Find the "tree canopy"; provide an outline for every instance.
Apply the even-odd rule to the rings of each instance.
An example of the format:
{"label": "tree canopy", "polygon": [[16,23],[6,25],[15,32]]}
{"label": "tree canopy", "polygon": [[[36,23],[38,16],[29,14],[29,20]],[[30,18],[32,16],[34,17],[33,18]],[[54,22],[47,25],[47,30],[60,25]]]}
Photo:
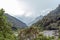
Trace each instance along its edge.
{"label": "tree canopy", "polygon": [[5,13],[4,9],[0,9],[0,40],[15,40],[15,34],[14,36],[13,32],[11,28],[11,25],[8,23],[6,19],[7,17],[4,15]]}

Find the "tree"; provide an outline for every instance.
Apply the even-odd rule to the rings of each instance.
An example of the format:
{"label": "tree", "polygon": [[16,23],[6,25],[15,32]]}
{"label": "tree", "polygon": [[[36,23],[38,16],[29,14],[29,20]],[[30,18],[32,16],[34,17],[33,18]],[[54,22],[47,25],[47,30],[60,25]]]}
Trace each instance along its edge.
{"label": "tree", "polygon": [[37,27],[32,27],[28,28],[20,30],[19,36],[19,40],[32,40],[36,38],[39,33],[39,31]]}
{"label": "tree", "polygon": [[15,40],[15,37],[12,31],[11,26],[7,21],[6,18],[8,18],[4,15],[5,13],[4,9],[0,9],[0,40]]}

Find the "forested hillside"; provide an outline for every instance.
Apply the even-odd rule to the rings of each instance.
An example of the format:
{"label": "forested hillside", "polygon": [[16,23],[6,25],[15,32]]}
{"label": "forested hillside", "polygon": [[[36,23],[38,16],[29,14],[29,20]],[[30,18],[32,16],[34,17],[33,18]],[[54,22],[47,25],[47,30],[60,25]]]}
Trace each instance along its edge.
{"label": "forested hillside", "polygon": [[60,0],[0,0],[0,40],[60,40]]}
{"label": "forested hillside", "polygon": [[45,29],[54,29],[54,30],[59,28],[60,24],[60,5],[54,10],[53,10],[49,13],[47,14],[49,15],[44,16],[42,20],[40,20],[33,24],[33,26],[42,27]]}

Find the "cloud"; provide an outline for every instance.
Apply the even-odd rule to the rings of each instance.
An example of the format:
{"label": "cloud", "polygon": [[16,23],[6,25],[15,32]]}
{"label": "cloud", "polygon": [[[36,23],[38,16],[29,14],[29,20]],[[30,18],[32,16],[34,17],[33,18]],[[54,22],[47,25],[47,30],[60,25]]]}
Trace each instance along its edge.
{"label": "cloud", "polygon": [[30,17],[32,14],[32,12],[29,12],[25,14],[25,17]]}
{"label": "cloud", "polygon": [[48,14],[52,9],[44,9],[46,10],[41,10],[40,12],[41,14],[39,15],[43,15],[43,16]]}
{"label": "cloud", "polygon": [[26,16],[30,16],[28,15],[32,12],[28,12],[26,15],[25,13],[27,9],[28,10],[31,10],[31,8],[27,3],[23,1],[13,0],[0,0],[0,8],[4,8],[6,12],[7,13],[13,16],[17,15],[22,16],[25,14],[25,15]]}
{"label": "cloud", "polygon": [[15,13],[15,15],[18,8],[19,10],[18,2],[15,0],[0,0],[0,8],[4,8],[7,14],[8,13],[12,14]]}
{"label": "cloud", "polygon": [[[29,3],[21,0],[17,1],[19,0],[0,0],[0,8],[3,8],[7,11],[5,12],[13,16],[19,15],[19,16],[32,17],[37,17],[35,16],[42,14],[40,15],[44,15],[48,13],[51,9],[49,9],[41,10],[39,14],[38,12],[36,15],[36,12],[40,11],[36,9],[35,9],[33,5],[32,7],[33,2],[30,6]],[[36,7],[37,7],[37,6],[36,5]],[[35,12],[35,10],[36,10],[36,11]]]}

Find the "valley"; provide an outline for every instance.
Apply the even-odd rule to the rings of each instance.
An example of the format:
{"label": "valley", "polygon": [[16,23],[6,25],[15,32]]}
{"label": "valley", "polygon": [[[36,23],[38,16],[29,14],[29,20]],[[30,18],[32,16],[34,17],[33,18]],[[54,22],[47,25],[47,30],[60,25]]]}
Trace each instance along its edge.
{"label": "valley", "polygon": [[[28,3],[25,3],[25,1],[23,3],[22,0],[18,0],[22,2],[22,4],[21,4],[21,9],[20,6],[17,7],[16,5],[17,8],[15,9],[13,8],[13,11],[8,8],[6,8],[7,11],[5,11],[5,7],[4,7],[0,9],[0,40],[60,40],[60,4],[58,6],[56,5],[57,7],[54,9],[54,7],[52,7],[52,10],[51,9],[49,9],[50,7],[54,5],[51,5],[51,6],[48,5],[40,5],[40,6],[36,4],[34,4],[34,2],[32,1],[32,4],[31,5],[28,5],[28,4],[30,4],[31,2],[29,3],[29,0]],[[43,10],[44,9],[46,8],[46,10]],[[39,6],[36,8],[36,6]],[[50,4],[50,2],[48,2]],[[23,4],[25,5],[23,6]],[[33,7],[31,5],[33,5]],[[7,10],[7,9],[9,9],[9,10]],[[10,13],[12,14],[10,15]],[[15,14],[14,16],[13,14]],[[38,3],[39,4],[40,2]],[[11,5],[14,6],[11,4]],[[41,7],[41,6],[43,6]],[[48,7],[46,8],[46,7]],[[40,10],[40,9],[42,9]],[[46,11],[48,11],[46,12]],[[41,1],[41,0],[40,0]],[[12,1],[11,2],[12,2]],[[45,2],[45,1],[44,1]],[[36,2],[35,3],[36,3]],[[34,5],[33,5],[34,4]],[[25,6],[26,5],[26,6]],[[28,5],[28,6],[27,6]],[[27,6],[27,7],[26,6]],[[48,8],[49,7],[49,8]],[[12,8],[11,8],[12,9]],[[47,9],[48,8],[48,9]],[[42,10],[43,10],[43,11]],[[8,12],[7,12],[8,11]],[[17,15],[18,14],[18,15]]]}

